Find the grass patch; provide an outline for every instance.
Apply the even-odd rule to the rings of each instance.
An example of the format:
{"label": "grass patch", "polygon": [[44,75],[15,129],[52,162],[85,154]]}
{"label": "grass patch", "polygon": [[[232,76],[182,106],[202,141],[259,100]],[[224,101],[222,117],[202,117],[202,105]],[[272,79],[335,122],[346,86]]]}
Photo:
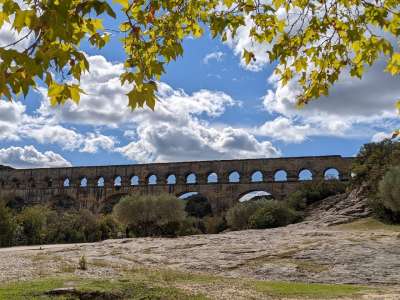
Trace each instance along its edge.
{"label": "grass patch", "polygon": [[371,217],[367,217],[369,218],[365,218],[349,223],[330,227],[333,229],[346,230],[358,230],[363,231],[382,230],[396,232],[400,232],[400,225],[396,225],[386,224],[378,220]]}
{"label": "grass patch", "polygon": [[[230,278],[204,274],[198,274],[162,269],[152,269],[136,268],[125,273],[122,277],[118,278],[103,280],[86,279],[71,275],[63,278],[46,278],[34,281],[4,284],[0,286],[0,300],[11,299],[15,300],[24,299],[77,299],[72,297],[67,298],[43,296],[45,292],[56,288],[67,287],[72,287],[81,292],[101,292],[117,296],[123,299],[166,299],[198,300],[213,299],[220,293],[233,299],[238,295],[247,295],[253,299],[263,299],[269,296],[274,297],[299,298],[298,297],[319,299],[324,298],[335,298],[343,296],[359,297],[362,293],[374,291],[363,286],[347,285],[313,284],[286,282],[276,282],[236,278]],[[191,287],[196,286],[195,292]]]}
{"label": "grass patch", "polygon": [[304,297],[321,299],[322,298],[331,298],[349,296],[361,296],[362,292],[365,292],[368,288],[364,287],[352,285],[336,284],[299,283],[289,282],[278,282],[258,281],[253,283],[252,283],[256,291],[261,292],[270,296],[291,297]]}

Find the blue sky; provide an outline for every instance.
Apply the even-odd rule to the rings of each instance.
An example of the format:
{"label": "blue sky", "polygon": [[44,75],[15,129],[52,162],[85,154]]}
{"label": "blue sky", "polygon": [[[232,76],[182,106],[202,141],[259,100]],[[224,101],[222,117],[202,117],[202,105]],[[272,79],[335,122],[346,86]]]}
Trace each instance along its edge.
{"label": "blue sky", "polygon": [[[394,106],[395,100],[400,98],[400,81],[383,72],[384,66],[380,63],[370,69],[362,80],[351,78],[345,73],[328,97],[322,98],[299,110],[294,107],[294,98],[297,88],[294,81],[283,87],[272,74],[273,66],[267,61],[265,52],[266,46],[254,43],[245,35],[249,27],[243,27],[236,38],[224,44],[211,38],[207,33],[200,39],[185,39],[184,44],[184,56],[167,66],[166,71],[159,84],[159,100],[154,113],[147,109],[142,109],[132,112],[127,108],[127,100],[124,94],[130,87],[120,87],[118,77],[125,56],[116,35],[112,38],[110,44],[100,51],[83,44],[82,49],[87,55],[91,65],[91,73],[82,77],[82,86],[89,95],[83,96],[79,107],[72,103],[55,108],[49,106],[46,90],[32,91],[26,99],[17,99],[12,103],[0,101],[0,164],[10,165],[14,167],[48,167],[78,165],[100,165],[192,160],[340,154],[344,156],[354,156],[363,143],[380,140],[390,134],[391,130],[400,125]],[[256,52],[257,63],[246,67],[241,60],[241,52],[245,47]],[[17,36],[6,28],[1,28],[0,33],[0,47]],[[106,27],[116,26],[107,21]]]}

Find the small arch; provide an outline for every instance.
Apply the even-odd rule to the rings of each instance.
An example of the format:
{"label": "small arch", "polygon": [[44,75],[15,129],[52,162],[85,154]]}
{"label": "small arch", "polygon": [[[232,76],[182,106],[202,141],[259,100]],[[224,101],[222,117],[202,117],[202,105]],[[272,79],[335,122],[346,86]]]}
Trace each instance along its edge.
{"label": "small arch", "polygon": [[251,178],[251,182],[262,182],[263,180],[263,173],[260,171],[256,171],[252,173]]}
{"label": "small arch", "polygon": [[50,188],[53,186],[53,180],[51,178],[47,178],[47,187]]}
{"label": "small arch", "polygon": [[37,187],[36,186],[36,184],[33,178],[30,178],[28,182],[30,187],[33,188]]}
{"label": "small arch", "polygon": [[229,173],[228,179],[230,183],[239,183],[240,181],[240,175],[238,171],[233,171]]}
{"label": "small arch", "polygon": [[[13,178],[12,181],[12,182],[14,186],[14,187],[19,188],[20,187],[20,183],[18,179],[17,178]],[[2,185],[4,185],[4,181],[2,181]]]}
{"label": "small arch", "polygon": [[299,172],[298,176],[298,180],[303,181],[308,181],[313,179],[313,175],[311,171],[307,169],[303,169]]}
{"label": "small arch", "polygon": [[218,183],[218,177],[217,173],[213,172],[211,172],[207,177],[207,183]]}
{"label": "small arch", "polygon": [[176,176],[174,174],[170,174],[167,178],[166,180],[168,185],[175,185],[176,183]]}
{"label": "small arch", "polygon": [[261,190],[257,190],[255,191],[249,191],[245,193],[241,194],[238,200],[240,202],[247,202],[247,201],[260,199],[262,198],[271,199],[273,198],[272,194],[266,191]]}
{"label": "small arch", "polygon": [[64,187],[70,187],[70,185],[71,183],[69,178],[65,178],[63,184]]}
{"label": "small arch", "polygon": [[324,175],[324,179],[327,180],[339,180],[340,176],[340,175],[339,171],[335,168],[329,168],[325,170]]}
{"label": "small arch", "polygon": [[274,175],[274,181],[278,182],[287,181],[287,172],[284,170],[277,170]]}
{"label": "small arch", "polygon": [[116,176],[114,179],[114,186],[117,187],[121,187],[122,185],[122,180],[121,176]]}
{"label": "small arch", "polygon": [[157,183],[157,176],[153,174],[149,176],[148,177],[148,184],[151,185],[156,185]]}
{"label": "small arch", "polygon": [[197,177],[195,173],[191,173],[187,175],[186,178],[186,184],[196,184],[197,182]]}
{"label": "small arch", "polygon": [[131,186],[135,186],[139,185],[139,177],[137,175],[133,175],[135,176],[132,176],[130,180],[130,184]]}
{"label": "small arch", "polygon": [[80,182],[80,187],[87,187],[88,183],[88,181],[86,177],[83,177]]}
{"label": "small arch", "polygon": [[100,187],[104,187],[105,183],[105,181],[104,177],[100,177],[97,182],[97,186]]}

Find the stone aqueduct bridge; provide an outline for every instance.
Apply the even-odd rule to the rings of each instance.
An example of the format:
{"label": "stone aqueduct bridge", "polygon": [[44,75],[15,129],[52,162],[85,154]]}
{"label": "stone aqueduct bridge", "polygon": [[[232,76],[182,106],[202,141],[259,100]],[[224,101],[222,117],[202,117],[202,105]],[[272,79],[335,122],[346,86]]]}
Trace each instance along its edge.
{"label": "stone aqueduct bridge", "polygon": [[[349,179],[352,158],[337,156],[316,156],[314,157],[304,157],[207,161],[108,166],[32,169],[14,169],[6,167],[0,167],[0,196],[11,195],[26,203],[39,203],[49,201],[58,197],[67,197],[74,200],[81,207],[85,207],[97,212],[116,202],[124,195],[132,193],[146,194],[171,193],[178,196],[191,192],[197,192],[208,198],[214,210],[217,211],[228,208],[242,196],[253,191],[265,191],[271,193],[275,198],[280,199],[291,192],[295,191],[304,182],[299,179],[299,174],[305,170],[309,170],[312,174],[312,180],[324,180],[326,169],[336,169],[339,175],[339,179],[345,181]],[[278,179],[278,174],[284,175]],[[253,180],[258,172],[257,179]]]}

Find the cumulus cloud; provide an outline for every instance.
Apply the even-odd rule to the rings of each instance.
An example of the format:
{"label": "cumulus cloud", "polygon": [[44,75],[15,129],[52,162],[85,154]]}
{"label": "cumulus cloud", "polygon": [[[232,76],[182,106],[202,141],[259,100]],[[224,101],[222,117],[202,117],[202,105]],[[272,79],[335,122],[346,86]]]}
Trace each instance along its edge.
{"label": "cumulus cloud", "polygon": [[[275,89],[269,89],[263,100],[264,109],[273,114],[279,114],[285,118],[289,130],[298,133],[298,139],[301,140],[301,132],[303,137],[315,135],[353,136],[358,135],[367,137],[375,134],[378,130],[394,128],[393,126],[400,126],[400,122],[394,104],[396,99],[400,98],[400,79],[385,72],[383,63],[378,63],[370,68],[362,79],[351,77],[346,71],[332,89],[329,96],[324,96],[317,100],[311,102],[302,109],[295,108],[296,96],[302,92],[294,80],[283,86],[275,75],[270,76],[269,81]],[[268,130],[277,120],[266,126]],[[265,125],[259,131],[265,131]],[[306,130],[299,130],[298,126]],[[283,123],[282,118],[279,123]]]}
{"label": "cumulus cloud", "polygon": [[203,58],[203,62],[204,64],[208,64],[210,60],[216,60],[218,62],[222,61],[223,58],[225,54],[223,52],[219,51],[215,52],[213,52],[208,54]]}
{"label": "cumulus cloud", "polygon": [[39,151],[33,146],[26,146],[22,147],[18,147],[0,148],[0,164],[9,166],[17,168],[31,168],[54,167],[68,167],[72,164],[60,155],[51,151],[47,151],[43,153]]}
{"label": "cumulus cloud", "polygon": [[[233,128],[228,126],[222,129],[214,127],[211,120],[217,118],[225,112],[226,108],[241,104],[227,94],[219,91],[202,90],[189,94],[180,89],[175,89],[163,82],[159,82],[157,95],[158,100],[155,112],[146,108],[132,111],[126,106],[127,102],[126,93],[128,88],[120,86],[119,76],[123,69],[122,64],[113,64],[109,62],[102,56],[88,56],[91,67],[91,73],[84,75],[81,80],[81,84],[87,95],[83,95],[79,105],[73,103],[55,108],[51,107],[44,101],[39,111],[42,115],[61,123],[85,123],[89,125],[112,127],[123,129],[123,137],[134,140],[125,145],[115,148],[115,150],[132,160],[142,162],[232,158],[237,157],[266,157],[276,156],[281,153],[270,142],[257,140],[255,136],[244,129]],[[111,150],[114,146],[112,141],[102,138],[100,145]],[[89,151],[90,146],[83,148]],[[42,95],[46,97],[45,90]]]}
{"label": "cumulus cloud", "polygon": [[[245,17],[245,25],[238,28],[235,36],[233,36],[228,31],[226,44],[233,49],[234,54],[241,58],[240,65],[244,68],[251,71],[258,71],[262,70],[265,65],[269,62],[267,51],[272,48],[271,44],[263,43],[259,43],[249,36],[251,29],[254,25],[254,21],[252,20],[250,15]],[[247,65],[243,57],[243,53],[245,49],[254,53],[255,57],[255,61],[251,62]]]}

